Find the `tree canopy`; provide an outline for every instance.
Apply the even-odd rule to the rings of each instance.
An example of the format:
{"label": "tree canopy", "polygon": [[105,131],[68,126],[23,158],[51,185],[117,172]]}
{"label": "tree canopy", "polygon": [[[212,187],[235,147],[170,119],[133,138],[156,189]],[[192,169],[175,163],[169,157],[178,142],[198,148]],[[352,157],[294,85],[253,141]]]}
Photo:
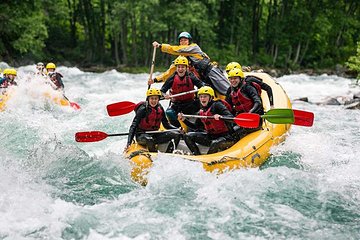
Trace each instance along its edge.
{"label": "tree canopy", "polygon": [[[191,33],[195,42],[214,60],[223,66],[232,61],[237,61],[244,65],[257,65],[284,68],[325,68],[345,63],[350,56],[356,54],[357,42],[360,38],[360,2],[356,0],[245,0],[241,1],[231,0],[186,0],[182,1],[174,0],[114,0],[60,0],[56,1],[44,0],[15,0],[1,2],[0,29],[1,34],[0,47],[1,60],[16,64],[23,59],[31,59],[35,61],[43,61],[68,62],[84,66],[101,64],[107,66],[150,66],[152,47],[151,43],[155,40],[161,43],[177,44],[177,35],[184,30]],[[158,53],[157,62],[166,66],[174,57]]]}

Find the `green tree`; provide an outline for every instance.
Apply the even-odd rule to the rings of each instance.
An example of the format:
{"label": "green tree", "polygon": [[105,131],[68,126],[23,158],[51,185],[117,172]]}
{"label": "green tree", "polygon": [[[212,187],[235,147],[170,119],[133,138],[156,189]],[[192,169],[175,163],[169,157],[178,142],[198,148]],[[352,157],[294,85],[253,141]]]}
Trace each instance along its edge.
{"label": "green tree", "polygon": [[[67,61],[84,66],[99,64],[123,67],[150,66],[152,51],[152,41],[177,44],[177,35],[183,31],[189,31],[193,36],[194,42],[198,43],[205,52],[222,66],[231,61],[238,61],[244,65],[258,65],[293,69],[307,67],[317,68],[332,67],[339,63],[344,64],[356,48],[356,43],[360,35],[360,2],[356,0],[321,0],[317,1],[307,0],[245,0],[241,1],[231,0],[144,0],[60,0],[56,1],[44,0],[18,1],[1,1],[0,24],[0,50],[1,58],[10,63],[22,59],[60,62]],[[158,66],[168,66],[174,57],[167,54],[158,54],[156,61]]]}
{"label": "green tree", "polygon": [[357,44],[357,55],[353,56],[350,57],[346,63],[347,66],[352,70],[358,73],[357,78],[357,84],[359,83],[360,79],[360,40]]}
{"label": "green tree", "polygon": [[26,54],[31,54],[34,56],[39,57],[43,55],[42,51],[45,46],[44,40],[49,36],[45,24],[45,14],[41,7],[41,0],[35,1],[9,1],[5,3],[1,3],[0,7],[2,10],[0,14],[0,31],[2,36],[0,40],[0,53],[4,60],[11,62],[16,58],[13,56],[23,56]]}

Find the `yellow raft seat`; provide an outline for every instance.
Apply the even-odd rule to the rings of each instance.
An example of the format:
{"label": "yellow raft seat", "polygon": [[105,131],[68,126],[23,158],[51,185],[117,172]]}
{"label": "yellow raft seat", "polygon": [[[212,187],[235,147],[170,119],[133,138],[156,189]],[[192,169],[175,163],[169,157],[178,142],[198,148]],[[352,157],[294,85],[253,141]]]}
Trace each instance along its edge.
{"label": "yellow raft seat", "polygon": [[[240,140],[231,147],[223,151],[213,154],[195,155],[185,155],[162,153],[171,156],[175,156],[200,163],[206,171],[220,173],[235,169],[250,167],[259,167],[267,160],[270,155],[270,148],[284,141],[286,134],[290,128],[291,124],[273,124],[265,120],[261,130],[251,133]],[[143,185],[147,185],[147,180],[146,176],[152,167],[153,159],[156,159],[158,153],[148,152],[147,148],[134,142],[124,156],[130,159],[132,167],[131,176],[133,180]],[[258,73],[252,72],[244,74],[255,76],[261,79],[272,88],[274,101],[274,108],[291,108],[291,103],[287,95],[282,87],[272,77],[265,73]],[[262,91],[262,99],[265,111],[270,110],[270,104],[266,92]]]}

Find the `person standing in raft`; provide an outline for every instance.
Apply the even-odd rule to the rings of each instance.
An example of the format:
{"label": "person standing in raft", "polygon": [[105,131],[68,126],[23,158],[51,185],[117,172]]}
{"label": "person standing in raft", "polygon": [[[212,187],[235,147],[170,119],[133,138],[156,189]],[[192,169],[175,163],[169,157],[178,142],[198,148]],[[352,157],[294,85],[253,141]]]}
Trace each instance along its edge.
{"label": "person standing in raft", "polygon": [[[244,80],[249,83],[256,83],[252,85],[256,87],[257,87],[256,84],[260,86],[261,90],[265,90],[267,93],[270,104],[270,108],[273,109],[274,105],[273,95],[272,88],[267,84],[262,81],[262,79],[256,77],[251,75],[247,75]],[[226,72],[229,76],[229,72],[234,69],[239,69],[241,70],[249,68],[250,67],[241,67],[241,65],[237,62],[230,62],[226,67]]]}
{"label": "person standing in raft", "polygon": [[56,71],[56,65],[53,63],[48,63],[46,66],[47,73],[50,80],[50,85],[54,88],[52,89],[58,90],[64,92],[64,85],[62,80],[63,76],[63,75],[57,72]]}
{"label": "person standing in raft", "polygon": [[[155,131],[159,130],[161,122],[163,124],[164,128],[169,129],[178,129],[178,128],[170,124],[165,116],[165,112],[163,108],[159,102],[161,95],[160,89],[150,88],[146,93],[146,101],[138,103],[134,110],[136,113],[129,130],[128,140],[125,148],[125,152],[129,148],[135,136],[138,144],[142,145],[147,146],[150,152],[157,152],[156,144],[165,143],[170,142],[165,152],[170,153],[174,151],[174,144],[176,148],[180,140],[181,135],[179,131],[171,131],[155,133],[144,133],[147,131]],[[170,141],[173,140],[174,142]]]}
{"label": "person standing in raft", "polygon": [[174,64],[176,67],[176,72],[169,78],[165,82],[160,90],[165,98],[166,99],[171,99],[170,106],[166,111],[166,115],[172,125],[179,127],[181,126],[177,118],[177,113],[182,112],[188,114],[194,114],[198,112],[200,108],[199,101],[195,97],[195,93],[190,93],[182,96],[171,98],[171,94],[167,94],[168,89],[172,95],[190,91],[195,89],[193,87],[201,88],[205,84],[201,81],[190,72],[188,72],[188,58],[180,56],[174,60]]}
{"label": "person standing in raft", "polygon": [[0,93],[0,94],[4,94],[5,93],[7,88],[11,86],[17,86],[17,84],[15,81],[16,75],[17,77],[17,72],[15,69],[11,68],[12,69],[4,69],[3,74],[3,78],[0,78],[0,88],[2,89]]}
{"label": "person standing in raft", "polygon": [[[161,44],[156,41],[153,42],[153,47],[160,48],[162,52],[167,53],[173,55],[180,55],[184,56],[188,58],[191,66],[194,67],[196,74],[198,74],[199,78],[207,84],[211,86],[218,92],[224,96],[227,90],[230,85],[225,76],[219,68],[211,62],[207,54],[203,52],[199,46],[195,43],[191,43],[193,37],[187,32],[183,32],[179,34],[178,39],[179,45]],[[175,66],[171,65],[169,69],[164,73],[152,79],[149,80],[149,84],[156,82],[163,82],[171,75],[175,72]]]}
{"label": "person standing in raft", "polygon": [[226,149],[232,146],[237,140],[232,136],[233,132],[233,123],[221,120],[221,116],[228,117],[234,117],[224,104],[220,101],[214,101],[214,91],[210,86],[205,86],[199,89],[198,94],[201,106],[199,113],[200,116],[212,116],[215,118],[197,118],[194,124],[184,118],[183,114],[181,113],[178,114],[179,120],[181,120],[191,127],[195,129],[203,129],[206,131],[196,132],[189,132],[184,135],[184,140],[192,154],[197,155],[201,154],[198,147],[196,143],[210,147],[207,154],[215,153]]}

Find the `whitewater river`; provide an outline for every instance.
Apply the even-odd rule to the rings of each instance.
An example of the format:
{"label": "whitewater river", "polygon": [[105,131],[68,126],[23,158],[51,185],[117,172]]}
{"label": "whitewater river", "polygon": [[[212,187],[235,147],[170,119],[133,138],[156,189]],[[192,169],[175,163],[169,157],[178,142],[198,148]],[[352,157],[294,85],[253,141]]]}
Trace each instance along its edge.
{"label": "whitewater river", "polygon": [[[0,239],[222,239],[360,239],[360,111],[344,110],[343,106],[325,106],[294,101],[294,108],[315,112],[315,122],[312,128],[293,126],[289,135],[284,143],[272,149],[273,155],[261,169],[243,169],[217,176],[204,171],[197,163],[174,157],[159,156],[149,176],[149,183],[145,188],[131,181],[129,162],[122,155],[127,137],[110,137],[97,143],[75,143],[74,134],[79,131],[99,130],[108,133],[126,132],[134,115],[131,113],[123,116],[110,118],[106,112],[106,104],[125,100],[136,102],[144,99],[148,74],[130,74],[113,71],[102,73],[87,73],[75,68],[59,67],[58,71],[63,73],[67,98],[80,104],[82,108],[80,112],[48,103],[42,98],[34,99],[34,94],[28,94],[40,87],[25,81],[36,67],[26,66],[18,69],[19,84],[18,91],[9,103],[9,109],[0,113]],[[352,96],[351,80],[333,76],[312,77],[305,75],[289,75],[277,79],[291,98],[308,97],[311,102],[319,102],[330,96]]]}

